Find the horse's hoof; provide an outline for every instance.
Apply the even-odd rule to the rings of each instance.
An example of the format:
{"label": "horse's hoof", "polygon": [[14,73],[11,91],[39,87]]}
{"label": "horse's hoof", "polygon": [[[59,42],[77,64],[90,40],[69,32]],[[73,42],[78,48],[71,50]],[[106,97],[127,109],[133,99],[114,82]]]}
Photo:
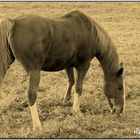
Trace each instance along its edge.
{"label": "horse's hoof", "polygon": [[69,102],[71,98],[72,97],[66,96],[68,97],[64,97],[64,101],[67,102]]}
{"label": "horse's hoof", "polygon": [[73,109],[72,112],[73,116],[74,115],[82,114],[80,110],[78,109],[79,110],[75,109],[77,110]]}
{"label": "horse's hoof", "polygon": [[83,117],[83,113],[82,115],[81,111],[76,111],[78,112],[73,111],[73,115],[75,118],[79,118]]}
{"label": "horse's hoof", "polygon": [[38,127],[33,127],[33,131],[36,132],[42,132],[42,126],[36,126]]}
{"label": "horse's hoof", "polygon": [[62,105],[67,106],[71,106],[72,104],[70,98],[64,98],[62,101]]}

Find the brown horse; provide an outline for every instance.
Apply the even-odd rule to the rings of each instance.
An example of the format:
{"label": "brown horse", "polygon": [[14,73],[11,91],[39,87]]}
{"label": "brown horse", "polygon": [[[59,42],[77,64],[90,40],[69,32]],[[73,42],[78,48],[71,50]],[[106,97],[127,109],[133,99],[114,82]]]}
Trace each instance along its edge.
{"label": "brown horse", "polygon": [[[39,85],[40,77],[40,71],[59,71],[65,69],[68,77],[69,82],[69,86],[67,92],[65,96],[65,101],[69,100],[71,96],[71,90],[76,80],[75,91],[73,105],[73,110],[75,113],[79,112],[80,101],[80,97],[82,93],[83,81],[86,74],[90,66],[90,62],[95,56],[101,64],[102,68],[104,72],[104,92],[107,97],[109,104],[113,111],[119,114],[123,111],[124,107],[125,100],[125,96],[123,80],[123,68],[120,66],[117,52],[115,47],[111,39],[101,26],[89,17],[81,12],[77,11],[73,11],[59,18],[51,20],[38,16],[31,15],[19,17],[14,19],[6,19],[1,22],[0,27],[0,81],[2,82],[4,76],[10,65],[14,62],[15,58],[21,63],[29,75],[30,76],[29,83],[28,96],[33,124],[33,130],[42,129],[41,124],[39,119],[37,110],[36,106],[37,90]],[[76,79],[75,81],[74,74],[74,67],[76,70]]]}

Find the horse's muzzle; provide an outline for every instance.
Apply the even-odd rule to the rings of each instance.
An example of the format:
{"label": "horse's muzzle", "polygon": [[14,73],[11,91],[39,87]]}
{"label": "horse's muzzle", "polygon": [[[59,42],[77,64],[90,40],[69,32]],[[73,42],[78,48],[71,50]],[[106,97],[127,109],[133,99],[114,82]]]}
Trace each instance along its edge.
{"label": "horse's muzzle", "polygon": [[121,106],[117,105],[115,105],[112,110],[112,113],[114,113],[119,116],[120,114],[124,112],[124,109],[122,105]]}
{"label": "horse's muzzle", "polygon": [[120,103],[115,104],[114,99],[108,98],[108,101],[111,109],[111,113],[114,114],[114,113],[118,115],[119,115],[124,112],[124,104],[119,102]]}

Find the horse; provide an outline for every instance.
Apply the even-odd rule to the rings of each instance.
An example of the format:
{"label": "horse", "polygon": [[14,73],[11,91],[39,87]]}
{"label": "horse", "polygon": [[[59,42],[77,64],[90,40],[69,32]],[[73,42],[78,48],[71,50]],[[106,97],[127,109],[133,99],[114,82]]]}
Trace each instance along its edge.
{"label": "horse", "polygon": [[[68,88],[64,98],[65,103],[71,99],[71,91],[74,84],[75,84],[75,90],[72,108],[74,113],[80,112],[80,98],[82,94],[83,84],[84,79],[87,72],[90,66],[90,62],[95,56],[100,63],[103,70],[104,76],[104,94],[106,95],[109,105],[113,112],[119,115],[124,111],[125,107],[125,88],[123,74],[124,68],[120,63],[118,54],[115,46],[108,33],[95,21],[90,17],[80,11],[72,11],[58,18],[50,19],[43,17],[35,15],[25,15],[11,19],[12,18],[7,18],[2,20],[0,24],[0,84],[4,78],[4,76],[12,63],[17,59],[28,73],[29,77],[28,97],[32,120],[33,126],[34,131],[38,130],[42,130],[42,126],[39,117],[36,104],[37,94],[37,90],[39,85],[40,79],[40,75],[41,71],[55,72],[58,71],[65,70],[67,75],[68,81]],[[76,76],[74,76],[74,70],[75,68]]]}

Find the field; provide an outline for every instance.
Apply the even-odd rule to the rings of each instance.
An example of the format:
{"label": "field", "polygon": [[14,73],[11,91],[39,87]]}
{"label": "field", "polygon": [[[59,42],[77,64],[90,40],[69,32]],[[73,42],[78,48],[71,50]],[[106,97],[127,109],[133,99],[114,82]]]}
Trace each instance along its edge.
{"label": "field", "polygon": [[62,103],[62,99],[66,91],[67,85],[67,78],[64,71],[54,73],[44,72],[41,73],[41,80],[38,92],[38,97],[37,102],[40,118],[43,125],[43,132],[32,133],[32,125],[30,111],[27,98],[28,77],[22,66],[16,60],[11,66],[2,84],[0,92],[0,138],[140,138],[140,134],[134,134],[134,130],[140,133],[140,58],[140,3],[130,2],[56,2],[24,2],[18,3],[16,2],[12,3],[0,2],[0,20],[6,17],[13,18],[25,14],[35,14],[50,18],[58,17],[72,10],[79,10],[87,14],[100,24],[101,24],[111,37],[116,45],[121,61],[124,65],[125,71],[124,75],[126,88],[126,112],[120,118],[110,113],[108,104],[105,96],[103,93],[103,73],[98,61],[94,58],[85,79],[83,93],[81,99],[81,108],[82,115],[77,116],[73,116],[71,112],[71,104],[65,107]]}

